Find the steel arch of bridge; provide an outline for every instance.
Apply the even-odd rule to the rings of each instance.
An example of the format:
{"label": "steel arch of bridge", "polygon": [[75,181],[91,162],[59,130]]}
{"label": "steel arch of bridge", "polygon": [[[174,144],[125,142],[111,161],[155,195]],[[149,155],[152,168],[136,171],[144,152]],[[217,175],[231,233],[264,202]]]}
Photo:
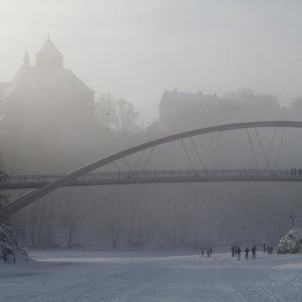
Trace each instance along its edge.
{"label": "steel arch of bridge", "polygon": [[228,124],[209,127],[188,131],[156,139],[146,143],[140,144],[98,160],[74,170],[61,178],[50,183],[38,189],[32,191],[8,205],[0,210],[0,217],[4,218],[8,218],[17,212],[41,197],[60,187],[65,185],[83,175],[96,169],[123,158],[143,150],[167,143],[190,137],[198,136],[216,132],[221,132],[240,129],[257,128],[271,128],[275,127],[292,128],[302,128],[302,122],[298,121],[260,121],[256,122],[251,122]]}

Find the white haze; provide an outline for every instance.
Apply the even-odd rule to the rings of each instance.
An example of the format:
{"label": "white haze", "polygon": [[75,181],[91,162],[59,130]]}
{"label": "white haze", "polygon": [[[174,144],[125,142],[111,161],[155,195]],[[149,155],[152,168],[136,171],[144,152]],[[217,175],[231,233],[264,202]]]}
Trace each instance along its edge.
{"label": "white haze", "polygon": [[65,57],[65,67],[74,71],[86,84],[99,93],[111,93],[115,96],[122,97],[135,103],[145,121],[149,122],[158,116],[158,104],[164,90],[177,88],[182,91],[194,92],[203,91],[207,94],[228,92],[244,87],[250,88],[259,93],[271,93],[277,95],[281,103],[286,104],[294,98],[302,95],[301,77],[302,73],[302,34],[301,1],[285,1],[272,0],[262,1],[232,0],[207,1],[199,0],[75,0],[71,1],[65,0],[0,0],[0,34],[1,38],[0,57],[0,81],[10,81],[21,64],[24,53],[27,48],[33,62],[34,55],[41,47],[49,34],[53,42]]}

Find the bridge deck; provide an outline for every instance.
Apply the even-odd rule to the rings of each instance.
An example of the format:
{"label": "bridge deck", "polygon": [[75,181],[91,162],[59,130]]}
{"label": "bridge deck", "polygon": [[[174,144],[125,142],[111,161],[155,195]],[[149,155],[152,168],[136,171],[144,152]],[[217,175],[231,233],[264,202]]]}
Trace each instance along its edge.
{"label": "bridge deck", "polygon": [[[103,172],[99,172],[89,173],[76,179],[64,186],[85,186],[108,185],[139,183],[164,183],[197,182],[210,182],[233,181],[293,181],[297,182],[302,181],[301,171],[297,170],[295,174],[293,170],[285,169],[281,170],[255,169],[214,169],[210,170],[202,170],[198,171],[188,170],[159,170],[137,171]],[[52,182],[65,176],[65,174],[52,174],[48,175],[19,175],[11,176],[0,179],[0,190],[38,188],[42,187]]]}

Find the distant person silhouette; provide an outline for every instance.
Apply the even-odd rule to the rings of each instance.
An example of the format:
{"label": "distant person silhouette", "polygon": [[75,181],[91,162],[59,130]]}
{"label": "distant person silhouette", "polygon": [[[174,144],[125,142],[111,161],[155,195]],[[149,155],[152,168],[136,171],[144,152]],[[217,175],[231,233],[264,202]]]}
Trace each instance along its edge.
{"label": "distant person silhouette", "polygon": [[252,259],[255,259],[256,257],[256,249],[257,251],[256,245],[253,245],[251,252],[252,250]]}
{"label": "distant person silhouette", "polygon": [[240,260],[241,252],[241,250],[239,246],[238,246],[237,250],[238,262]]}

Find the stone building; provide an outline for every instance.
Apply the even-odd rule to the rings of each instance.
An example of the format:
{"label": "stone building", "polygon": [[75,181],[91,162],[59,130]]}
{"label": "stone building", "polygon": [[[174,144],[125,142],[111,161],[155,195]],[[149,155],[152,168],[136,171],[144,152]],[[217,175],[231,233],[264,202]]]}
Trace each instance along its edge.
{"label": "stone building", "polygon": [[49,38],[37,53],[35,63],[31,64],[29,54],[25,53],[22,64],[11,82],[0,83],[0,116],[1,120],[0,137],[0,148],[4,155],[4,162],[14,171],[21,173],[33,173],[51,171],[57,172],[75,167],[81,162],[85,163],[95,157],[95,153],[100,154],[99,150],[102,140],[100,139],[103,129],[100,123],[95,120],[94,109],[94,98],[95,92],[76,76],[71,70],[64,68],[64,58]]}
{"label": "stone building", "polygon": [[173,91],[165,91],[159,105],[159,122],[164,128],[176,131],[182,131],[197,128],[211,124],[210,118],[217,117],[218,110],[224,103],[226,99],[220,98],[217,94],[209,95],[203,94],[202,92],[192,93],[181,92],[176,89]]}
{"label": "stone building", "polygon": [[36,56],[35,66],[30,64],[30,57],[26,51],[22,65],[11,82],[4,83],[0,83],[1,115],[4,114],[2,127],[25,128],[29,129],[34,128],[42,129],[46,127],[58,131],[77,132],[91,127],[94,122],[94,91],[84,83],[70,70],[64,68],[63,61],[63,56],[58,50],[49,37]]}

